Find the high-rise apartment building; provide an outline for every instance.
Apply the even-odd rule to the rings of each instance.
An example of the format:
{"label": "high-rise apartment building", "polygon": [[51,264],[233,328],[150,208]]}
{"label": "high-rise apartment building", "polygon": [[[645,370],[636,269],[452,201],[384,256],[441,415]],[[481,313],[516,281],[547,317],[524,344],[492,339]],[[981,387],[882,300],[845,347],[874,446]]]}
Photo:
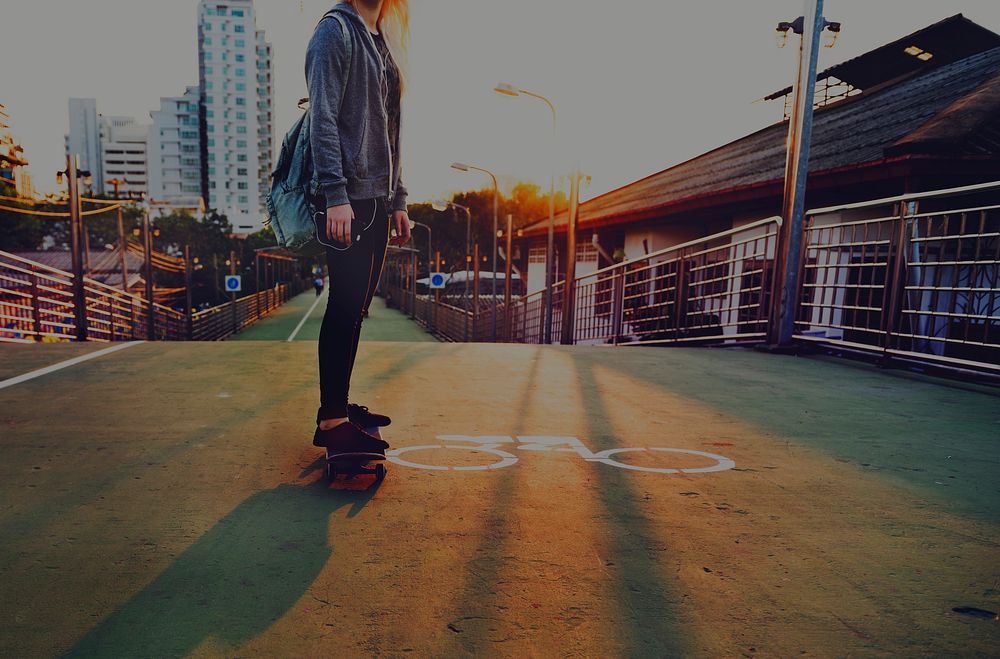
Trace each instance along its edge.
{"label": "high-rise apartment building", "polygon": [[147,146],[149,126],[140,124],[132,117],[106,116],[98,113],[96,99],[82,98],[70,98],[69,103],[69,132],[65,137],[66,153],[79,155],[79,168],[91,172],[92,181],[87,192],[98,194],[113,194],[115,190],[111,180],[125,181],[118,188],[118,193],[123,196],[136,195],[147,192]]}
{"label": "high-rise apartment building", "polygon": [[101,130],[101,176],[99,184],[95,183],[95,190],[100,190],[109,196],[116,193],[114,181],[119,181],[117,192],[121,197],[139,196],[148,192],[148,177],[147,146],[150,129],[149,125],[137,124],[134,118],[112,116],[108,117],[100,116]]}
{"label": "high-rise apartment building", "polygon": [[74,154],[79,156],[79,167],[83,170],[90,171],[92,175],[92,191],[104,190],[101,169],[101,130],[96,99],[88,98],[70,98],[68,103],[69,115],[69,132],[65,138],[65,146],[68,154]]}
{"label": "high-rise apartment building", "polygon": [[263,200],[270,188],[270,176],[273,166],[273,97],[273,67],[272,46],[266,39],[263,31],[257,31],[257,82],[258,94],[257,101],[259,164],[258,172],[259,186],[259,199]]}
{"label": "high-rise apartment building", "polygon": [[201,0],[198,11],[199,49],[199,75],[201,91],[201,117],[202,192],[208,206],[226,214],[236,232],[252,232],[261,228],[263,217],[262,190],[270,170],[272,138],[271,116],[273,100],[271,77],[271,48],[255,25],[253,0]]}
{"label": "high-rise apartment building", "polygon": [[202,187],[202,167],[201,138],[199,128],[200,87],[192,85],[181,96],[161,98],[161,110],[151,112],[153,124],[149,134],[148,149],[149,197],[158,208],[166,212],[170,210],[184,210],[196,211],[201,207]]}

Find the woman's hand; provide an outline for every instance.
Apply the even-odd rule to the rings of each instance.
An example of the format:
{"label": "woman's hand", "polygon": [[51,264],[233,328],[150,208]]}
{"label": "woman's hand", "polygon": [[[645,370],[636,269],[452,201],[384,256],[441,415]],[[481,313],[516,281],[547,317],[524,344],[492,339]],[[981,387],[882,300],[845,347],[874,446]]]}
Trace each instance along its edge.
{"label": "woman's hand", "polygon": [[327,238],[350,246],[352,237],[351,233],[352,221],[354,217],[352,205],[348,203],[327,208]]}
{"label": "woman's hand", "polygon": [[392,213],[392,225],[395,229],[395,236],[391,237],[390,244],[397,246],[402,247],[410,240],[411,234],[410,221],[408,217],[408,213],[404,210],[394,210]]}

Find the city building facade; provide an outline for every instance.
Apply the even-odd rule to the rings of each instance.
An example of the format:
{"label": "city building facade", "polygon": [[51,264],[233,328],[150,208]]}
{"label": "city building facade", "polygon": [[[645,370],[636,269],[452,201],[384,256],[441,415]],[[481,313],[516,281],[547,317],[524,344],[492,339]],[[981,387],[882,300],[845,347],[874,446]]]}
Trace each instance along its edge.
{"label": "city building facade", "polygon": [[198,11],[201,149],[201,190],[207,206],[226,214],[237,234],[255,232],[261,228],[263,218],[262,195],[271,163],[271,115],[273,102],[271,48],[261,31],[256,30],[253,0],[201,0]]}
{"label": "city building facade", "polygon": [[173,210],[185,210],[196,212],[202,207],[202,165],[201,142],[199,127],[200,87],[191,85],[181,96],[161,98],[161,109],[151,113],[153,124],[149,133],[148,150],[149,175],[148,180],[148,196],[152,205],[160,212],[169,212]]}

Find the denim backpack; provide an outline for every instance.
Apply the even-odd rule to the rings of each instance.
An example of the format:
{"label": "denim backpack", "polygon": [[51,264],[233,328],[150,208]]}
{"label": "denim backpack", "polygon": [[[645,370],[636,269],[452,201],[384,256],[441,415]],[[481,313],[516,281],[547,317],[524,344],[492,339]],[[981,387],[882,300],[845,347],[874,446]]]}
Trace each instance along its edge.
{"label": "denim backpack", "polygon": [[[325,227],[325,204],[320,204],[318,209],[311,200],[321,198],[317,180],[314,175],[310,145],[310,113],[306,110],[284,137],[276,166],[271,175],[271,191],[265,195],[267,215],[263,225],[271,227],[280,246],[305,253],[323,251],[316,238],[317,225],[313,219],[314,213],[324,213],[324,221],[319,224]],[[342,30],[348,41],[349,53],[351,48],[350,33],[342,17],[330,11],[321,20],[331,16],[340,22]],[[308,99],[304,99],[299,104],[300,109]]]}

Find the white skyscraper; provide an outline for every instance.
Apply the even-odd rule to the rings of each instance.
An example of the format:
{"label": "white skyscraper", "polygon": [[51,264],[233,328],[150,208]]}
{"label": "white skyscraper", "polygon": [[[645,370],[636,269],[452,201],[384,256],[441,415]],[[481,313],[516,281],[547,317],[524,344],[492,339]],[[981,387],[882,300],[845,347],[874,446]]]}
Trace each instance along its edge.
{"label": "white skyscraper", "polygon": [[[259,197],[262,201],[270,188],[270,175],[273,165],[273,67],[272,46],[266,39],[263,31],[257,31],[257,84],[258,90],[257,105],[258,127],[259,167],[258,173],[259,183]],[[265,204],[261,201],[262,209]]]}
{"label": "white skyscraper", "polygon": [[262,189],[270,168],[272,95],[270,46],[256,27],[252,0],[201,0],[198,11],[200,84],[201,88],[202,190],[208,206],[226,214],[236,232],[245,233],[260,230],[263,220]]}
{"label": "white skyscraper", "polygon": [[150,113],[154,123],[149,132],[147,157],[149,197],[159,211],[183,210],[197,211],[201,205],[202,187],[201,144],[199,128],[199,107],[201,94],[198,86],[189,87],[182,96],[161,98],[161,109]]}

